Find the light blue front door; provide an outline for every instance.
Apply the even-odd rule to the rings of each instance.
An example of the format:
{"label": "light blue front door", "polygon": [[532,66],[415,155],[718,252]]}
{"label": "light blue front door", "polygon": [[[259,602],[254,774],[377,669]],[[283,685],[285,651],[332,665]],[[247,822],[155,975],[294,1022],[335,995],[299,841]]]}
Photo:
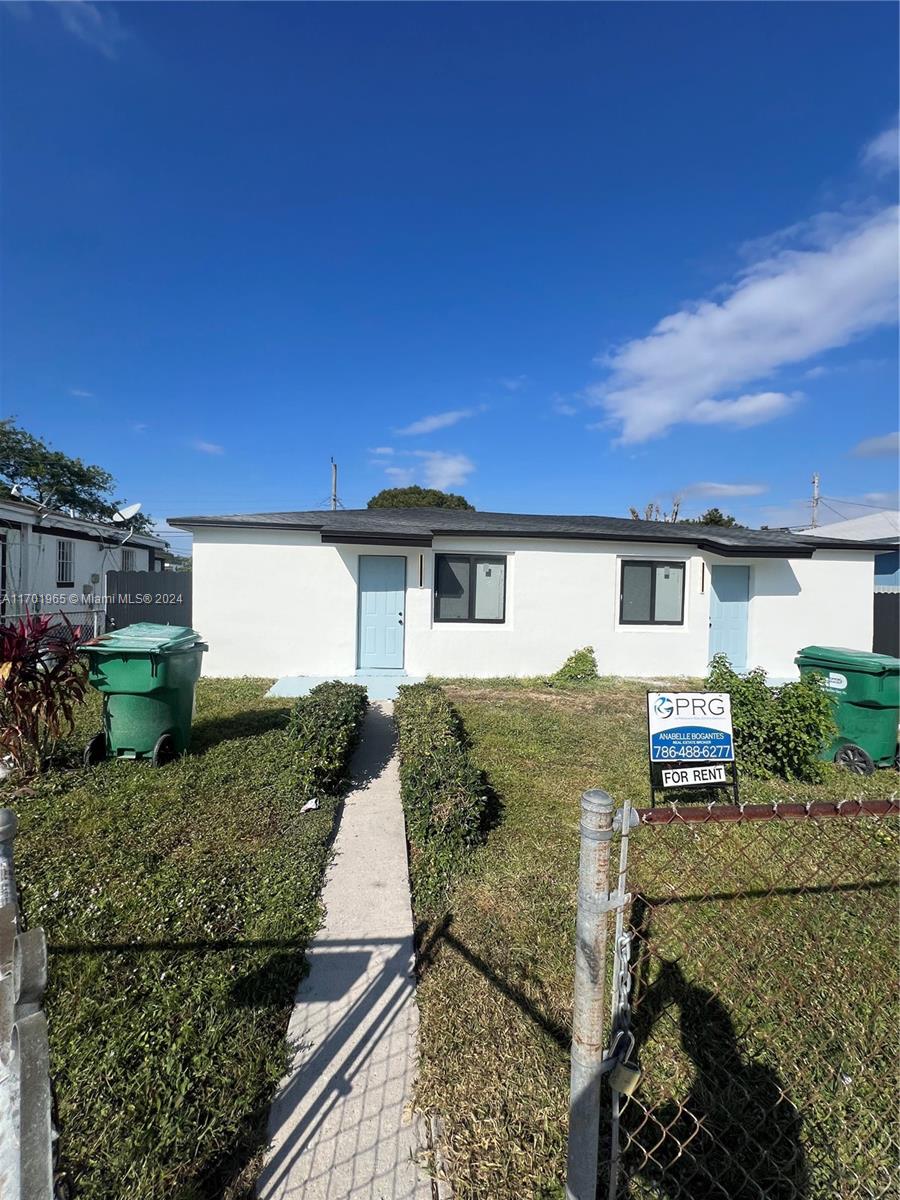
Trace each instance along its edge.
{"label": "light blue front door", "polygon": [[736,671],[742,672],[747,669],[748,647],[749,566],[711,566],[710,622],[709,655],[724,653]]}
{"label": "light blue front door", "polygon": [[404,660],[405,583],[406,557],[383,555],[359,555],[359,608],[358,665],[360,669],[374,669],[403,668]]}

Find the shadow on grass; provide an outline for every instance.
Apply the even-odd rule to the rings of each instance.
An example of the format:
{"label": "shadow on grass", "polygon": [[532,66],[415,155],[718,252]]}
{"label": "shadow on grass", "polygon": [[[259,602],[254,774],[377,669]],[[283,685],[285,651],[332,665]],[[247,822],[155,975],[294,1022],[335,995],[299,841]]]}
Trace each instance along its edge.
{"label": "shadow on grass", "polygon": [[287,727],[291,710],[274,704],[270,707],[242,710],[226,717],[218,717],[198,720],[192,727],[191,745],[187,753],[190,757],[201,756],[220,743],[236,739],[251,737]]}
{"label": "shadow on grass", "polygon": [[[634,1053],[645,1069],[652,1067],[648,1043],[659,1021],[676,1021],[681,1048],[693,1066],[694,1080],[686,1096],[644,1106],[639,1089],[622,1111],[623,1166],[626,1180],[638,1177],[650,1184],[656,1196],[681,1200],[807,1200],[809,1179],[801,1137],[801,1118],[776,1070],[746,1056],[727,1007],[714,992],[688,980],[678,962],[661,960],[655,979],[647,985],[646,974],[651,951],[650,906],[638,895],[632,906],[633,945],[632,968],[637,987],[633,1013]],[[626,1182],[622,1198],[630,1193]]]}
{"label": "shadow on grass", "polygon": [[447,912],[438,923],[430,928],[428,922],[421,922],[416,926],[414,937],[416,948],[416,969],[418,978],[422,978],[434,962],[441,947],[445,946],[458,955],[519,1009],[564,1052],[568,1053],[571,1045],[571,1031],[567,1025],[546,1015],[531,998],[502,975],[492,965],[471,949],[452,932],[453,914]]}

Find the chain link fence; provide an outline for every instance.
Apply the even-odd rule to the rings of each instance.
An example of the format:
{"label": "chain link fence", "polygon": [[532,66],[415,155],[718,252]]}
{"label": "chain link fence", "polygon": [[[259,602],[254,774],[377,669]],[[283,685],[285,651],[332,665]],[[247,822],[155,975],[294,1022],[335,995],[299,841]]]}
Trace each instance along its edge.
{"label": "chain link fence", "polygon": [[728,805],[665,807],[625,815],[626,842],[618,891],[622,894],[612,944],[612,1025],[603,1072],[599,1198],[614,1200],[874,1200],[898,1195],[896,1030],[898,807],[895,799],[881,802],[735,807]]}
{"label": "chain link fence", "polygon": [[107,622],[105,610],[99,607],[77,607],[65,605],[54,608],[32,609],[7,607],[0,617],[0,624],[9,625],[29,616],[50,616],[55,638],[59,636],[59,627],[65,624],[63,616],[75,633],[77,629],[79,641],[90,640],[106,632]]}

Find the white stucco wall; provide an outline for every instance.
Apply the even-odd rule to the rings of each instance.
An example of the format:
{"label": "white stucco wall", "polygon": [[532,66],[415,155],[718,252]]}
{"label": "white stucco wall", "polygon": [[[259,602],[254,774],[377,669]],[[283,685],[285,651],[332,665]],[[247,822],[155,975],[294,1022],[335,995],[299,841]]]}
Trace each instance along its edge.
{"label": "white stucco wall", "polygon": [[873,552],[816,551],[813,559],[771,560],[744,560],[752,565],[750,580],[749,665],[762,665],[769,675],[777,679],[797,678],[798,672],[793,660],[799,648],[812,644],[822,644],[871,651],[873,642],[874,586]]}
{"label": "white stucco wall", "polygon": [[[397,554],[406,557],[405,666],[408,673],[481,677],[543,674],[555,670],[574,648],[593,645],[601,673],[647,678],[664,675],[702,675],[708,662],[710,567],[714,562],[751,565],[748,662],[781,679],[797,674],[792,661],[799,647],[814,642],[872,648],[872,553],[820,550],[812,560],[724,560],[682,547],[521,539],[435,539],[434,550],[321,544],[318,534],[272,530],[242,531],[225,528],[197,530],[194,537],[194,624],[211,646],[203,668],[209,675],[349,675],[356,669],[358,555]],[[434,623],[432,587],[434,551],[498,553],[507,555],[507,606],[505,624]],[[686,561],[685,618],[683,626],[619,626],[619,565],[627,557]]]}

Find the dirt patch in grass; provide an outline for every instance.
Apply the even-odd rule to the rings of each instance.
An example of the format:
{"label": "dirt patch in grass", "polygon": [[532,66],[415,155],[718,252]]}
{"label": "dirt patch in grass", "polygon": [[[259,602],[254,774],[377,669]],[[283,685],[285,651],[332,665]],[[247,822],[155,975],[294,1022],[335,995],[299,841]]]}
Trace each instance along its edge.
{"label": "dirt patch in grass", "polygon": [[[157,771],[145,763],[111,762],[89,770],[53,771],[20,796],[0,787],[0,803],[10,803],[18,812],[17,866],[23,911],[29,924],[44,926],[50,945],[49,985],[45,1005],[50,1027],[51,1065],[59,1103],[62,1163],[73,1176],[79,1200],[229,1200],[247,1195],[272,1093],[286,1065],[285,1030],[294,991],[304,969],[304,948],[321,921],[318,897],[338,800],[326,798],[317,812],[300,815],[294,787],[297,744],[284,732],[291,701],[263,699],[269,680],[201,680],[198,690],[194,741],[189,755]],[[99,705],[95,696],[79,717],[72,756],[99,725]]]}
{"label": "dirt patch in grass", "polygon": [[[644,682],[604,681],[593,688],[551,689],[511,686],[455,683],[452,693],[473,742],[473,757],[503,801],[503,820],[475,856],[471,872],[455,888],[446,912],[429,916],[420,929],[423,958],[420,990],[422,1057],[420,1100],[442,1112],[457,1200],[556,1200],[563,1196],[580,792],[597,785],[642,807],[648,800]],[[803,1200],[868,1197],[889,1189],[892,1165],[885,1151],[892,1123],[881,1112],[891,1076],[881,1057],[885,1028],[894,1019],[892,951],[893,902],[889,890],[830,892],[759,900],[755,909],[739,902],[667,906],[657,913],[652,944],[659,957],[645,972],[648,989],[665,961],[677,958],[690,985],[719,993],[729,1019],[742,1038],[745,1065],[755,1056],[809,1112]],[[734,827],[708,840],[690,830],[676,847],[663,830],[642,830],[639,885],[649,896],[732,887],[779,879],[783,885],[895,878],[896,837],[884,827],[876,837],[803,842],[791,827],[781,824],[760,838],[756,829]],[[698,1071],[683,1049],[677,1003],[690,1010],[689,992],[669,996],[671,1015],[648,1030],[658,1065],[648,1080],[647,1107],[664,1114],[667,1101],[688,1096]],[[896,776],[885,772],[864,780],[830,769],[822,786],[789,785],[776,781],[746,781],[742,798],[751,802],[881,797],[895,789]],[[868,1043],[876,1066],[869,1084],[856,1071],[848,1100],[835,1096],[834,1038],[857,1060]],[[637,1168],[631,1187],[636,1198],[671,1194]],[[866,948],[866,980],[855,989],[846,983],[860,964],[859,948]],[[822,936],[838,923],[843,940]]]}

